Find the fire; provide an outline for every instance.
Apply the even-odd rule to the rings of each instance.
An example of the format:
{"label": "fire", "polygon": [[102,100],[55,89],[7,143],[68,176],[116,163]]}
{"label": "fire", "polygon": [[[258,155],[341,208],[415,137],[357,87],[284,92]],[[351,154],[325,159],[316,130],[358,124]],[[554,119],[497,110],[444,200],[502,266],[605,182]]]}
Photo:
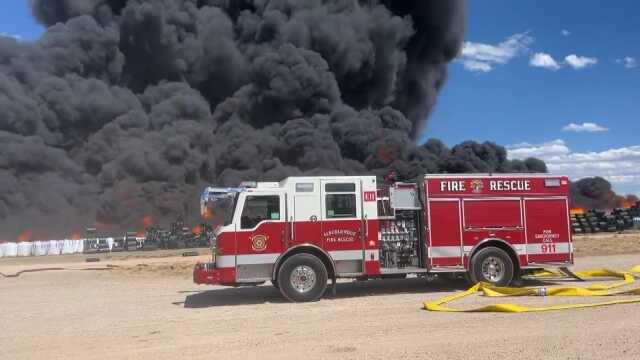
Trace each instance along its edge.
{"label": "fire", "polygon": [[81,234],[76,232],[77,233],[73,233],[70,237],[70,240],[80,240],[82,239],[82,235]]}
{"label": "fire", "polygon": [[154,222],[153,218],[151,216],[147,215],[148,216],[143,217],[142,221],[141,221],[145,229],[150,227],[153,226]]}
{"label": "fire", "polygon": [[628,209],[629,209],[635,205],[638,200],[639,200],[637,196],[633,195],[628,195],[626,196],[627,197],[623,196],[618,197],[617,202],[617,207]]}
{"label": "fire", "polygon": [[630,201],[626,199],[624,199],[620,201],[619,206],[623,208],[627,209],[631,208],[634,204]]}
{"label": "fire", "polygon": [[206,220],[212,220],[214,217],[213,211],[208,207],[207,208],[206,206],[205,211],[202,217]]}
{"label": "fire", "polygon": [[32,240],[33,238],[33,232],[30,230],[26,230],[19,234],[18,238],[18,242],[28,242]]}
{"label": "fire", "polygon": [[570,210],[570,214],[573,215],[577,215],[584,214],[586,213],[585,209],[581,208],[573,208]]}
{"label": "fire", "polygon": [[192,229],[192,233],[196,235],[201,235],[203,231],[202,227],[201,225],[197,225]]}
{"label": "fire", "polygon": [[142,226],[142,229],[141,229],[136,232],[136,236],[139,237],[145,237],[147,229],[151,227],[155,224],[155,222],[152,216],[148,215],[145,215],[140,222]]}

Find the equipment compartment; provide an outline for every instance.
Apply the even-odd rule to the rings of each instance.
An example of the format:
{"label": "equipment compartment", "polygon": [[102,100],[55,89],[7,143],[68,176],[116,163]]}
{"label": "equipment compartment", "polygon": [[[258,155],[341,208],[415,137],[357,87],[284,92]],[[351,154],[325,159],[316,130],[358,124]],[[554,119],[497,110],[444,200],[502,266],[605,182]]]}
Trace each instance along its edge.
{"label": "equipment compartment", "polygon": [[400,269],[410,267],[416,267],[420,266],[421,253],[419,229],[418,212],[410,210],[396,210],[394,220],[380,220],[380,264],[381,268],[390,269]]}

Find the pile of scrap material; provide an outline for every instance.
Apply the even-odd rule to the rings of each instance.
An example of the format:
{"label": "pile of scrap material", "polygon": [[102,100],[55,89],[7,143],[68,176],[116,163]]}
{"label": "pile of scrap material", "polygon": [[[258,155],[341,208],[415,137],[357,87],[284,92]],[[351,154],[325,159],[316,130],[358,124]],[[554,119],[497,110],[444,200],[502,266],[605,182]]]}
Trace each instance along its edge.
{"label": "pile of scrap material", "polygon": [[591,209],[585,211],[581,209],[572,209],[571,214],[571,226],[574,234],[580,234],[606,232],[617,232],[632,229],[640,229],[640,202],[628,208],[618,208],[608,212],[601,210]]}
{"label": "pile of scrap material", "polygon": [[158,227],[151,227],[147,229],[144,244],[148,247],[153,247],[161,249],[179,249],[203,247],[209,247],[211,238],[214,236],[213,228],[207,224],[202,224],[197,226],[193,229],[184,226],[183,222],[179,221],[171,224],[168,230],[164,230]]}

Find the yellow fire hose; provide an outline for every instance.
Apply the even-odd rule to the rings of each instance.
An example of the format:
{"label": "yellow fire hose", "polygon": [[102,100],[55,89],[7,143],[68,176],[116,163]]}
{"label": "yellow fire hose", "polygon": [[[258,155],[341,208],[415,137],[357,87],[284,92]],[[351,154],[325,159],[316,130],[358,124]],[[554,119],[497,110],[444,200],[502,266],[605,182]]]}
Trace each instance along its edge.
{"label": "yellow fire hose", "polygon": [[[424,309],[431,311],[458,312],[503,312],[510,313],[533,312],[593,307],[609,305],[640,302],[640,297],[591,303],[567,304],[538,307],[524,306],[510,303],[489,305],[471,309],[459,309],[446,306],[446,304],[479,292],[488,297],[527,296],[571,296],[578,297],[611,296],[640,295],[640,287],[634,289],[618,291],[614,289],[631,284],[635,282],[634,276],[640,276],[640,264],[625,272],[618,272],[605,269],[595,269],[576,272],[576,276],[581,279],[606,277],[623,279],[622,281],[612,284],[595,284],[585,287],[527,287],[519,288],[499,287],[484,283],[477,284],[465,291],[450,295],[435,301],[424,303]],[[536,278],[543,278],[567,276],[559,272],[545,270],[532,275]]]}

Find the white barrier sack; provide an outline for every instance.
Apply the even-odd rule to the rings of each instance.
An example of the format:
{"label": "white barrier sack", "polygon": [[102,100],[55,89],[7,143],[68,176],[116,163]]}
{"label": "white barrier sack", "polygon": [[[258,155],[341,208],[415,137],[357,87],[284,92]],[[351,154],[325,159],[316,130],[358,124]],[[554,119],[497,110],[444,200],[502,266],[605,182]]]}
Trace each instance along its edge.
{"label": "white barrier sack", "polygon": [[62,254],[73,254],[75,251],[75,241],[67,239],[66,239],[62,241],[63,243],[61,251]]}
{"label": "white barrier sack", "polygon": [[32,255],[33,245],[31,242],[19,242],[17,246],[17,256],[22,257],[30,256]]}
{"label": "white barrier sack", "polygon": [[78,253],[82,253],[84,249],[84,239],[80,240],[74,240],[75,242],[75,252]]}
{"label": "white barrier sack", "polygon": [[50,255],[59,255],[61,252],[63,241],[54,240],[50,240],[47,254]]}
{"label": "white barrier sack", "polygon": [[0,243],[0,258],[4,257],[6,247],[6,243]]}
{"label": "white barrier sack", "polygon": [[113,248],[114,240],[115,242],[114,238],[106,238],[106,239],[109,249],[110,252]]}
{"label": "white barrier sack", "polygon": [[48,241],[34,241],[32,247],[32,255],[35,256],[43,256],[47,255],[48,251],[49,243]]}
{"label": "white barrier sack", "polygon": [[4,255],[6,257],[16,257],[17,255],[17,244],[14,242],[10,242],[5,244]]}

